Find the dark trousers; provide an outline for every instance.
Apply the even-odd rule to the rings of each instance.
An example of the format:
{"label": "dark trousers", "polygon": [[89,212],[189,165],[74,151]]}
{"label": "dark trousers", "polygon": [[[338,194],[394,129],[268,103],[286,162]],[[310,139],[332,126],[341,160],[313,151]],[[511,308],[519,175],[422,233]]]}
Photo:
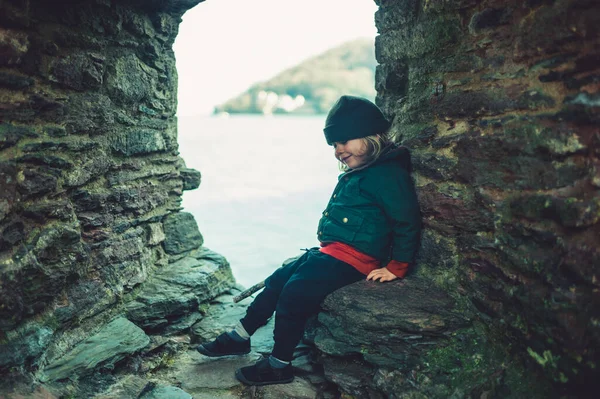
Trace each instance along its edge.
{"label": "dark trousers", "polygon": [[295,347],[302,338],[306,321],[312,315],[317,313],[321,303],[327,295],[342,287],[365,278],[365,276],[350,265],[320,252],[317,248],[313,248],[296,260],[280,268],[265,280],[265,288],[248,307],[245,317],[241,319],[241,323],[250,336],[276,312],[274,334],[274,347],[271,355],[281,360],[291,361]]}

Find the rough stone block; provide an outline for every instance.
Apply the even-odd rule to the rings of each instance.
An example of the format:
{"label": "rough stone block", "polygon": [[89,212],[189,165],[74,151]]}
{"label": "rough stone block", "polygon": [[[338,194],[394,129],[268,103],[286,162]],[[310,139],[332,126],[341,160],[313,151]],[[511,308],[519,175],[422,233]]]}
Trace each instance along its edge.
{"label": "rough stone block", "polygon": [[[576,158],[563,161],[556,161],[536,154],[540,147],[536,146],[535,142],[528,142],[516,137],[511,138],[502,134],[484,135],[475,132],[462,136],[457,142],[454,151],[458,159],[457,168],[458,176],[462,181],[480,186],[489,186],[504,189],[508,188],[517,189],[549,189],[570,186],[576,181],[587,176],[588,170],[583,160]],[[522,133],[527,130],[518,129]]]}
{"label": "rough stone block", "polygon": [[8,148],[14,145],[24,138],[35,138],[39,136],[32,128],[25,126],[14,125],[9,123],[0,123],[0,150]]}
{"label": "rough stone block", "polygon": [[13,245],[17,244],[23,240],[27,235],[26,229],[24,223],[18,218],[14,218],[16,219],[8,222],[9,223],[4,223],[0,228],[0,251],[9,250]]}
{"label": "rough stone block", "polygon": [[148,239],[148,245],[157,245],[164,241],[166,237],[163,228],[162,224],[158,223],[149,223],[146,228],[148,236],[147,241]]}
{"label": "rough stone block", "polygon": [[12,73],[6,72],[0,72],[0,87],[4,87],[10,89],[22,90],[28,88],[34,84],[34,80],[30,77]]}
{"label": "rough stone block", "polygon": [[0,223],[9,214],[14,204],[18,197],[17,184],[17,170],[15,162],[0,162],[0,186],[3,188],[0,191]]}
{"label": "rough stone block", "polygon": [[[145,328],[154,329],[158,327],[166,327],[168,320],[173,320],[197,310],[198,305],[226,291],[233,286],[234,280],[228,263],[223,257],[203,247],[193,257],[189,256],[170,264],[156,272],[144,285],[134,301],[127,305],[128,317]],[[156,320],[165,320],[162,324],[156,324]]]}
{"label": "rough stone block", "polygon": [[43,370],[43,379],[53,381],[69,378],[74,379],[91,372],[98,367],[113,365],[120,360],[144,348],[150,341],[147,335],[138,327],[123,317],[118,317],[103,327],[100,331],[83,341],[57,361],[50,364]]}
{"label": "rough stone block", "polygon": [[[314,339],[315,346],[323,352],[336,356],[347,356],[353,353],[360,354],[368,361],[372,359],[377,364],[390,366],[401,369],[410,368],[419,358],[419,349],[444,344],[443,331],[451,331],[467,324],[466,320],[454,312],[454,301],[442,291],[432,287],[429,281],[413,276],[401,281],[385,284],[363,281],[344,287],[327,297],[318,319],[323,329],[318,329]],[[390,300],[390,298],[402,298],[402,300]]]}
{"label": "rough stone block", "polygon": [[458,44],[458,40],[461,34],[461,24],[458,16],[447,15],[429,19],[401,30],[391,31],[384,33],[376,37],[375,46],[376,59],[382,64],[395,61],[422,57],[428,54],[443,53],[450,53],[454,47]]}
{"label": "rough stone block", "polygon": [[191,190],[195,189],[199,187],[201,182],[201,173],[195,169],[187,168],[183,168],[180,173],[183,180],[183,190]]}
{"label": "rough stone block", "polygon": [[400,95],[406,95],[408,88],[408,66],[406,63],[398,62],[398,63],[378,65],[376,69],[375,84],[376,90],[380,92],[383,91],[393,93]]}
{"label": "rough stone block", "polygon": [[21,171],[18,176],[18,191],[25,197],[31,197],[46,194],[54,191],[57,187],[58,180],[56,176],[42,172],[43,168],[28,168]]}
{"label": "rough stone block", "polygon": [[161,132],[153,130],[145,130],[131,130],[127,132],[123,132],[114,138],[112,145],[113,150],[114,150],[128,156],[135,155],[146,154],[163,151],[166,149],[166,144]]}
{"label": "rough stone block", "polygon": [[184,212],[177,212],[166,217],[163,223],[163,227],[166,238],[163,244],[165,251],[169,254],[179,254],[200,247],[203,243],[203,238],[200,232],[199,232],[197,224],[192,214]]}
{"label": "rough stone block", "polygon": [[[421,240],[421,247],[418,253],[414,272],[421,276],[426,277],[424,274],[428,274],[430,278],[435,279],[431,273],[436,273],[446,276],[447,271],[454,268],[457,263],[457,258],[455,254],[455,246],[452,241],[453,237],[447,237],[430,229],[423,232]],[[420,271],[425,267],[427,271]],[[447,281],[439,283],[448,283]]]}
{"label": "rough stone block", "polygon": [[80,91],[91,89],[96,89],[102,87],[104,72],[104,57],[96,54],[73,54],[61,59],[54,59],[50,68],[51,72],[48,80],[56,82],[69,88]]}
{"label": "rough stone block", "polygon": [[96,92],[90,93],[84,92],[82,93],[74,93],[69,96],[65,111],[66,115],[62,121],[67,132],[72,134],[96,136],[116,132],[124,133],[121,126],[115,126],[117,118],[118,111],[109,97],[103,94]]}
{"label": "rough stone block", "polygon": [[46,228],[33,238],[31,247],[27,248],[27,254],[17,254],[21,264],[21,274],[17,274],[21,286],[16,288],[17,292],[22,291],[13,300],[22,301],[26,313],[36,313],[43,309],[53,301],[57,293],[61,292],[69,279],[73,279],[80,273],[86,271],[89,249],[80,241],[81,237],[79,231],[71,224],[57,224]]}
{"label": "rough stone block", "polygon": [[479,0],[458,0],[454,1],[442,0],[431,0],[426,2],[423,6],[424,11],[429,12],[445,12],[459,10],[469,8],[477,4]]}
{"label": "rough stone block", "polygon": [[1,29],[0,32],[0,65],[5,66],[9,66],[19,64],[21,63],[23,58],[30,48],[30,40],[29,35],[25,32],[15,30]]}
{"label": "rough stone block", "polygon": [[431,102],[435,113],[442,117],[453,118],[460,118],[469,117],[476,118],[484,116],[504,114],[508,111],[547,108],[554,106],[555,102],[552,98],[537,90],[510,88],[508,90],[500,89],[495,89],[483,91],[454,91],[446,93],[436,101]]}
{"label": "rough stone block", "polygon": [[151,97],[154,90],[155,80],[157,76],[157,71],[147,65],[133,54],[129,54],[117,59],[113,64],[106,67],[110,72],[107,77],[106,84],[111,95],[111,99],[118,103],[137,104]]}
{"label": "rough stone block", "polygon": [[103,286],[97,281],[80,281],[69,287],[66,293],[67,303],[63,303],[55,309],[54,315],[59,322],[64,323],[69,321],[76,317],[90,314],[94,314],[102,309],[101,303],[103,303],[108,294]]}
{"label": "rough stone block", "polygon": [[193,398],[190,394],[179,388],[171,386],[158,385],[146,392],[139,396],[140,399],[191,399]]}
{"label": "rough stone block", "polygon": [[458,190],[450,194],[442,192],[435,184],[429,184],[418,189],[419,199],[424,220],[424,224],[428,225],[431,224],[437,228],[441,228],[449,232],[469,231],[473,232],[488,231],[493,229],[493,218],[490,210],[482,204],[476,201],[468,199],[469,193]]}
{"label": "rough stone block", "polygon": [[513,216],[519,216],[534,220],[540,220],[547,219],[554,220],[566,227],[587,227],[596,224],[600,219],[600,198],[592,198],[586,199],[573,197],[567,198],[563,198],[550,195],[538,194],[532,195],[520,195],[510,200],[509,207]]}
{"label": "rough stone block", "polygon": [[411,159],[412,160],[413,170],[420,175],[431,179],[440,180],[446,180],[455,176],[455,169],[456,161],[440,155],[422,152],[413,152]]}
{"label": "rough stone block", "polygon": [[47,170],[66,169],[70,169],[74,166],[72,162],[66,158],[42,153],[43,154],[28,154],[16,158],[16,161],[22,164],[30,164],[43,166]]}
{"label": "rough stone block", "polygon": [[474,13],[469,24],[469,29],[471,33],[477,34],[484,30],[489,29],[496,28],[497,26],[509,23],[509,19],[511,15],[512,11],[510,8],[486,8],[481,11]]}
{"label": "rough stone block", "polygon": [[379,1],[380,9],[375,14],[375,24],[379,32],[385,32],[389,30],[400,29],[415,22],[418,15],[419,2],[415,0],[397,0],[393,1]]}
{"label": "rough stone block", "polygon": [[600,20],[600,16],[597,11],[597,4],[593,1],[578,2],[578,1],[561,0],[550,4],[543,4],[530,14],[527,19],[520,23],[513,50],[515,57],[518,61],[526,61],[545,54],[557,54],[571,51],[568,45],[588,37],[597,37]]}
{"label": "rough stone block", "polygon": [[33,323],[31,326],[25,329],[16,338],[0,344],[0,369],[10,366],[20,366],[35,359],[45,350],[53,336],[53,331],[47,327],[43,327]]}

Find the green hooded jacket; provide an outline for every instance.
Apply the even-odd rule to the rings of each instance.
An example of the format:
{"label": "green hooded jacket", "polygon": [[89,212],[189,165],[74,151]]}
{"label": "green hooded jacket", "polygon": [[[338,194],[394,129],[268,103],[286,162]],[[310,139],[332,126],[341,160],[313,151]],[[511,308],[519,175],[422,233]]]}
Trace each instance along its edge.
{"label": "green hooded jacket", "polygon": [[383,267],[391,260],[413,263],[419,245],[421,225],[420,211],[414,186],[410,176],[410,155],[406,147],[391,145],[383,150],[382,154],[374,161],[362,167],[350,170],[340,175],[336,186],[319,222],[317,235],[320,242],[324,243],[337,242],[348,244],[361,252],[380,260]]}

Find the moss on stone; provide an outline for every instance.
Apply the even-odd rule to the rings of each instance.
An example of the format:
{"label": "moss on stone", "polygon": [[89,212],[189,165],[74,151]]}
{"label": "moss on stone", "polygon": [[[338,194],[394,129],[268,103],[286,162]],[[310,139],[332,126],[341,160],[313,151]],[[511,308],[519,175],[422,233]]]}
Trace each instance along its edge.
{"label": "moss on stone", "polygon": [[548,388],[536,384],[536,378],[521,365],[511,358],[504,348],[486,339],[484,327],[475,325],[475,327],[456,331],[446,347],[438,347],[426,353],[423,358],[423,363],[426,368],[424,372],[430,375],[438,381],[445,379],[449,392],[459,391],[472,394],[468,397],[478,397],[485,392],[491,393],[491,397],[514,398],[548,398]]}

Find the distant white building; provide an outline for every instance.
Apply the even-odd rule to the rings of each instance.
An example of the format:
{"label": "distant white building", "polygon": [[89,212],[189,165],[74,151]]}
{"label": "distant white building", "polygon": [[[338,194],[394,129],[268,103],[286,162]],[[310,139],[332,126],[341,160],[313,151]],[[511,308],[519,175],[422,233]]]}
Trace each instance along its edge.
{"label": "distant white building", "polygon": [[298,95],[293,98],[289,95],[285,94],[281,95],[271,91],[263,91],[258,92],[256,100],[258,106],[261,110],[263,114],[268,115],[272,114],[278,110],[282,110],[288,113],[292,112],[305,104],[305,99],[303,95]]}

